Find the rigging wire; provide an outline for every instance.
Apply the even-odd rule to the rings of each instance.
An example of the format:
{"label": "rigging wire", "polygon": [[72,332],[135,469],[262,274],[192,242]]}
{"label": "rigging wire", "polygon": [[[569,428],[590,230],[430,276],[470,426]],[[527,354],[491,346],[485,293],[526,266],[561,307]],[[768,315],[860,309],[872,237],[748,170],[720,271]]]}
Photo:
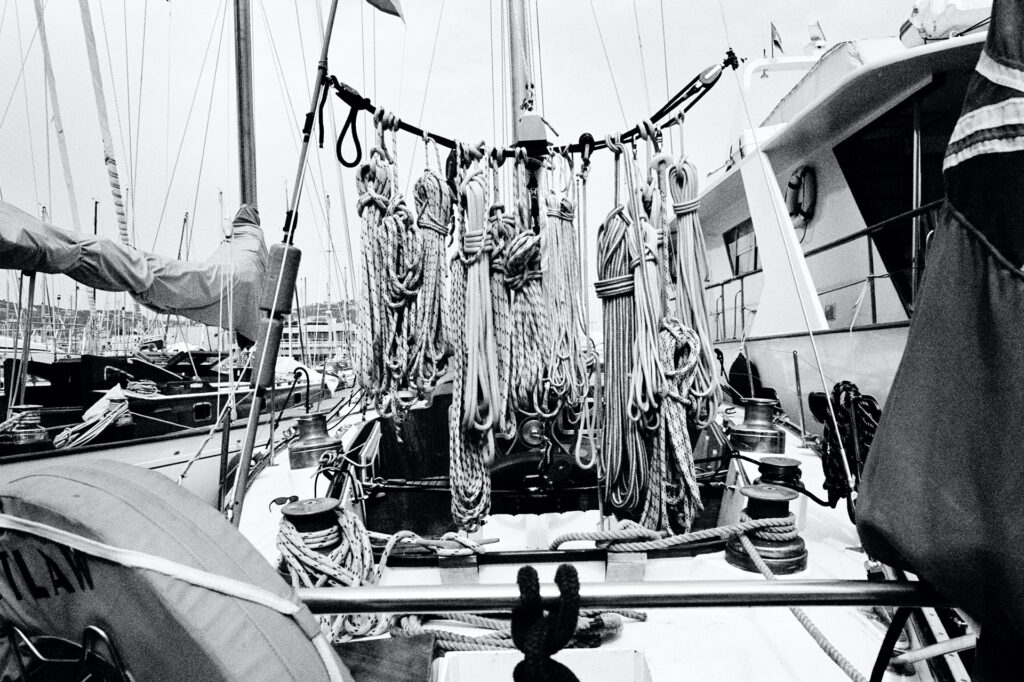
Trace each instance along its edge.
{"label": "rigging wire", "polygon": [[[826,394],[830,393],[825,376],[815,334],[811,328],[807,304],[800,289],[792,254],[787,246],[785,250],[787,262],[800,308],[822,386]],[[733,73],[740,96],[740,101],[747,125],[756,133],[749,107],[738,74]],[[840,458],[851,489],[851,500],[853,499],[855,486],[852,475],[849,469],[846,454],[841,441],[839,442]],[[776,224],[784,241],[787,237],[783,227],[782,215],[779,210],[778,202],[772,200],[771,205],[776,218]],[[834,407],[829,399],[826,403],[833,428],[839,433],[838,423]],[[719,9],[727,42],[730,42],[729,33],[722,0],[718,0]],[[764,163],[758,163],[765,181],[770,187],[776,180],[770,177]],[[757,155],[764,154],[755,133],[752,138]],[[747,332],[744,328],[744,336],[740,346],[744,348]]]}
{"label": "rigging wire", "polygon": [[[22,82],[26,114],[26,123],[30,153],[34,193],[36,206],[39,207],[39,196],[32,130],[27,87],[27,80]],[[20,16],[17,3],[15,3],[15,18],[18,30],[19,51],[22,51],[22,38]],[[22,73],[28,58],[28,52],[23,52]],[[33,43],[38,31],[38,24],[37,22],[36,32],[33,36]],[[17,81],[13,92],[12,90],[12,100],[17,88]],[[30,44],[28,50],[31,50],[32,45]],[[0,120],[0,125],[2,125],[3,120]],[[19,81],[21,76],[21,71],[19,74]]]}
{"label": "rigging wire", "polygon": [[196,184],[192,208],[188,243],[190,251],[192,230],[195,223],[196,211],[208,141],[208,136],[213,106],[215,99],[217,77],[219,72],[219,62],[222,52],[222,47],[226,17],[226,5],[224,5],[224,13],[221,23],[221,27],[211,81],[208,108],[204,129],[203,140],[199,160],[199,165],[196,177]]}
{"label": "rigging wire", "polygon": [[[294,120],[295,130],[301,130],[299,119],[290,105],[292,100],[285,75],[284,68],[277,49],[268,15],[267,15],[264,3],[260,0],[260,8],[271,49],[280,95],[286,118],[290,116]],[[322,202],[323,191],[317,185],[315,177],[310,173],[309,178],[314,190],[313,197],[305,197],[311,210],[319,208],[321,218],[326,220],[326,210]],[[292,137],[293,148],[298,152],[298,142]],[[313,212],[314,227],[320,228],[316,221],[317,213]],[[286,183],[285,188],[286,204],[288,200],[288,191]],[[320,238],[320,231],[314,230],[315,234]],[[313,204],[314,198],[317,203]],[[321,248],[323,243],[321,238]]]}
{"label": "rigging wire", "polygon": [[607,66],[622,118],[624,124],[628,125],[621,97],[614,74],[607,49],[593,2],[593,0],[588,0],[591,11],[601,44]]}
{"label": "rigging wire", "polygon": [[[417,121],[421,126],[429,91],[430,81],[435,60],[440,33],[440,29],[446,5],[446,0],[442,0],[434,35],[434,41],[428,66],[428,70],[419,114]],[[403,193],[408,194],[409,187],[411,180],[414,164],[410,163],[409,170],[406,181],[404,185]],[[419,140],[414,140],[413,147],[409,159],[413,159],[417,150]]]}
{"label": "rigging wire", "polygon": [[[199,89],[205,71],[205,67],[212,44],[212,40],[217,30],[217,21],[215,17],[201,63],[196,84],[186,117],[186,119],[172,168],[170,178],[166,186],[164,199],[150,250],[155,249],[165,215],[173,181],[181,156]],[[225,14],[225,0],[221,0],[218,12],[223,18]],[[101,5],[101,19],[102,17],[102,2]],[[116,91],[115,93],[115,106],[116,104]]]}
{"label": "rigging wire", "polygon": [[634,23],[636,34],[640,61],[642,81],[647,109],[650,110],[651,106],[650,91],[648,82],[647,71],[642,38],[637,10],[636,3],[632,3],[634,19]]}
{"label": "rigging wire", "polygon": [[137,243],[135,206],[134,202],[137,194],[138,167],[140,159],[141,113],[144,101],[143,94],[144,75],[145,71],[146,41],[148,22],[148,12],[149,2],[144,2],[142,37],[140,48],[140,67],[137,96],[138,100],[136,111],[135,137],[134,146],[135,150],[131,170],[132,204],[132,219],[133,243]]}
{"label": "rigging wire", "polygon": [[[665,94],[666,102],[671,96],[669,74],[669,63],[667,55],[666,23],[665,18],[664,0],[659,0],[661,23],[661,34],[664,70],[665,84]],[[671,154],[676,155],[674,136],[669,136],[669,142]]]}
{"label": "rigging wire", "polygon": [[537,56],[537,76],[538,80],[537,97],[541,114],[546,116],[546,108],[545,91],[543,81],[543,66],[541,36],[540,28],[539,5],[538,0],[533,0],[533,17],[535,25],[534,30],[536,34],[535,45]]}
{"label": "rigging wire", "polygon": [[[22,59],[17,77],[16,78],[2,116],[0,116],[0,128],[2,128],[14,98],[17,92],[18,86],[24,74],[29,54],[38,34],[38,24],[29,41],[27,50],[22,48],[21,42],[20,23],[20,16],[18,12],[18,6],[15,2],[15,20],[18,28],[19,40],[19,51],[22,55]],[[44,2],[44,11],[47,4]]]}

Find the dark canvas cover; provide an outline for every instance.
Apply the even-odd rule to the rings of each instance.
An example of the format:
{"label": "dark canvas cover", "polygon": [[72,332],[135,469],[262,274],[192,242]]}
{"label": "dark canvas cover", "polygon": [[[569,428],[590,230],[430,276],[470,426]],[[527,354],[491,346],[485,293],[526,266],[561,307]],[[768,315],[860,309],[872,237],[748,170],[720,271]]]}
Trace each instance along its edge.
{"label": "dark canvas cover", "polygon": [[865,470],[857,509],[858,529],[865,549],[872,557],[917,573],[981,623],[976,680],[1015,679],[1022,666],[1015,660],[1024,642],[1024,276],[1020,268],[1024,258],[1024,59],[1024,6],[1018,2],[996,0],[988,39],[946,154],[947,201],[927,255],[927,264],[907,344]]}

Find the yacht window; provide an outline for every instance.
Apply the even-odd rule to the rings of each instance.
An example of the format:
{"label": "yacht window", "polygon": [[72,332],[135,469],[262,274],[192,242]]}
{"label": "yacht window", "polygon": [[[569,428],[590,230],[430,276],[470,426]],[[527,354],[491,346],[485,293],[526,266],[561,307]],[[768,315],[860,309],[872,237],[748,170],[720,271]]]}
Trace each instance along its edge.
{"label": "yacht window", "polygon": [[751,219],[747,219],[723,234],[725,244],[733,276],[745,274],[756,270],[760,267],[756,240]]}

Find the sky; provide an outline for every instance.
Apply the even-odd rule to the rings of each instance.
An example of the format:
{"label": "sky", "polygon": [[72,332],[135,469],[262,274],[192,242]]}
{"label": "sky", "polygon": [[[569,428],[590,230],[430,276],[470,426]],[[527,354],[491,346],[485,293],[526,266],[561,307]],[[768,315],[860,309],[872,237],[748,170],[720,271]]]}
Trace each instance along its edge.
{"label": "sky", "polygon": [[[139,248],[176,256],[180,245],[190,258],[201,259],[213,251],[239,203],[232,14],[231,0],[90,0],[121,183],[128,189],[133,239]],[[786,54],[801,54],[809,22],[819,21],[829,41],[895,35],[913,7],[911,0],[592,0],[526,0],[534,18],[535,74],[543,116],[559,134],[556,143],[574,142],[584,130],[598,137],[631,128],[731,46],[741,58],[758,59],[767,46],[768,23],[777,26]],[[501,141],[504,113],[500,26],[504,0],[405,0],[405,22],[377,12],[361,0],[341,0],[329,55],[329,71],[399,117],[446,136],[469,141]],[[298,158],[299,126],[307,110],[328,0],[252,0],[258,201],[267,241],[278,240]],[[72,216],[45,84],[34,0],[1,0],[0,25],[0,196],[37,216],[45,205],[52,223],[71,230]],[[99,234],[116,239],[117,227],[107,176],[78,3],[73,0],[41,0],[75,190],[75,204],[84,230],[91,230],[96,200]],[[347,269],[346,222],[357,264],[359,227],[353,171],[337,166],[329,126],[325,147],[310,154],[296,243],[304,251],[299,294],[305,304],[351,295],[341,273]],[[737,121],[738,81],[730,72],[687,117],[685,149],[704,175],[724,163]],[[597,223],[612,206],[609,156],[597,157],[588,190],[589,254],[593,254]],[[409,187],[423,167],[422,143],[409,135],[399,137],[399,174]],[[48,291],[69,301],[74,284],[51,276]],[[348,108],[333,98],[333,116],[339,130]],[[121,307],[121,298],[101,295],[100,306]],[[365,150],[368,120],[361,114],[360,131]],[[186,211],[191,225],[191,240],[182,236]]]}

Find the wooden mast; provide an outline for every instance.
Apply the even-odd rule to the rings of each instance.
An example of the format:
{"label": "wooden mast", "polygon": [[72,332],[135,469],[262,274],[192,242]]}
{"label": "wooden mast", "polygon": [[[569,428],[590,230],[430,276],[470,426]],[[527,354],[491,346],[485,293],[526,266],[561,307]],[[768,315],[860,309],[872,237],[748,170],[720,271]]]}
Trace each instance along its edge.
{"label": "wooden mast", "polygon": [[252,70],[252,49],[251,0],[234,0],[236,93],[239,152],[240,200],[241,204],[257,205],[256,166],[255,148]]}

